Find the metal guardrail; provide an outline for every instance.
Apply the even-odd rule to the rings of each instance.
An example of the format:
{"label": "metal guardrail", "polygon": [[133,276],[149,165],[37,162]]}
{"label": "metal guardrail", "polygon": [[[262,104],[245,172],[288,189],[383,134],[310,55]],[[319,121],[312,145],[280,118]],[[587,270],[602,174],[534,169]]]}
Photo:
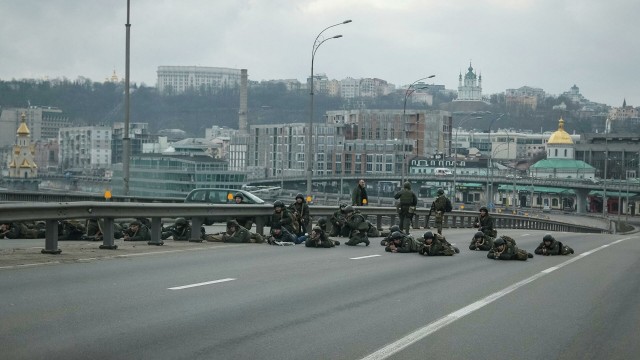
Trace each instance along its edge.
{"label": "metal guardrail", "polygon": [[[80,202],[42,203],[11,203],[0,205],[0,222],[23,221],[45,221],[46,225],[45,249],[41,252],[54,254],[62,252],[58,247],[58,221],[68,219],[102,219],[104,223],[102,249],[117,249],[114,243],[113,224],[115,219],[135,218],[142,217],[151,218],[151,240],[148,245],[162,245],[161,234],[161,222],[163,218],[187,217],[191,219],[193,229],[199,229],[206,218],[215,216],[225,218],[254,217],[257,233],[264,234],[264,228],[273,212],[272,205],[256,205],[173,203],[144,203],[90,202],[78,201]],[[599,228],[563,223],[558,221],[503,214],[493,214],[497,228],[529,229],[555,231],[599,233],[607,231]],[[395,207],[386,207],[366,206],[357,208],[369,218],[376,218],[372,221],[380,230],[385,225],[394,223],[397,215]],[[472,228],[478,212],[464,211],[454,211],[443,216],[443,228]],[[413,223],[414,229],[430,227],[431,221],[427,222],[428,208],[417,208]],[[336,206],[323,206],[313,205],[310,210],[316,220],[320,217],[328,218],[337,210]],[[191,241],[201,241],[199,231],[193,231]]]}

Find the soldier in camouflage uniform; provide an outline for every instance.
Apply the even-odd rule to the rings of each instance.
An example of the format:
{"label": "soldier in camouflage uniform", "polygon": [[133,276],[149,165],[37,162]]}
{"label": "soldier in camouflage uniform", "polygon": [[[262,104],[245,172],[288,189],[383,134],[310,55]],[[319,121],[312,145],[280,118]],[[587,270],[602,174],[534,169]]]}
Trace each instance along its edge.
{"label": "soldier in camouflage uniform", "polygon": [[185,218],[181,217],[175,220],[174,224],[168,227],[162,229],[161,239],[164,240],[172,236],[174,241],[189,241],[191,238],[191,234],[192,230],[190,224]]}
{"label": "soldier in camouflage uniform", "polygon": [[151,236],[150,231],[148,227],[137,220],[135,220],[130,224],[128,229],[124,230],[124,241],[151,241]]}
{"label": "soldier in camouflage uniform", "polygon": [[83,236],[85,233],[85,226],[81,222],[77,221],[67,220],[58,221],[58,240],[84,240]]}
{"label": "soldier in camouflage uniform", "polygon": [[295,201],[289,206],[289,210],[293,215],[295,219],[299,226],[297,230],[296,235],[301,236],[308,232],[308,226],[311,220],[309,207],[302,192],[296,195]]}
{"label": "soldier in camouflage uniform", "polygon": [[547,234],[543,237],[543,241],[539,245],[534,251],[535,254],[540,255],[548,256],[553,255],[569,255],[574,253],[574,250],[568,246],[564,245],[560,242],[555,239],[551,234]]}
{"label": "soldier in camouflage uniform", "polygon": [[[237,221],[239,225],[247,229],[247,230],[251,230],[252,226],[253,226],[254,218],[250,217],[236,217],[235,221]],[[245,204],[244,199],[244,195],[239,192],[235,194],[234,199],[235,204]]]}
{"label": "soldier in camouflage uniform", "polygon": [[487,235],[493,238],[497,238],[497,231],[494,227],[494,219],[489,215],[487,207],[480,207],[480,214],[473,225],[486,235]]}
{"label": "soldier in camouflage uniform", "polygon": [[446,204],[448,200],[444,194],[444,189],[438,189],[436,199],[433,201],[430,212],[435,214],[435,225],[438,234],[442,235],[442,231],[443,219],[445,211]]}
{"label": "soldier in camouflage uniform", "polygon": [[307,238],[305,242],[305,247],[323,248],[327,248],[334,247],[341,244],[339,241],[333,240],[327,237],[325,232],[318,226],[317,226],[312,229],[312,231]]}
{"label": "soldier in camouflage uniform", "polygon": [[423,243],[409,235],[404,234],[400,231],[396,231],[391,235],[391,239],[384,251],[395,253],[402,253],[419,252],[423,247]]}
{"label": "soldier in camouflage uniform", "polygon": [[369,229],[371,225],[366,219],[359,211],[355,211],[352,206],[348,206],[344,209],[346,216],[346,226],[350,229],[349,240],[344,244],[351,246],[355,246],[361,243],[365,243],[366,247],[371,243],[368,239],[368,235]]}
{"label": "soldier in camouflage uniform", "polygon": [[296,231],[294,229],[298,227],[294,222],[294,218],[291,212],[286,208],[284,204],[281,200],[278,200],[273,203],[274,211],[271,217],[269,225],[272,229],[275,225],[279,225],[290,233],[295,235]]}
{"label": "soldier in camouflage uniform", "polygon": [[487,255],[488,259],[501,260],[518,260],[525,261],[529,258],[533,258],[533,254],[529,253],[525,250],[519,249],[515,243],[512,239],[505,239],[505,236],[502,236],[494,240],[493,247],[489,251]]}
{"label": "soldier in camouflage uniform", "polygon": [[409,232],[413,216],[417,205],[418,199],[416,195],[411,189],[411,185],[408,181],[403,184],[403,189],[394,195],[394,197],[398,202],[398,212],[400,224],[399,225],[401,230],[405,231],[405,234],[409,234]]}
{"label": "soldier in camouflage uniform", "polygon": [[388,229],[390,230],[384,230],[379,234],[384,237],[380,244],[382,246],[388,246],[391,240],[391,237],[394,232],[401,232],[399,225],[393,225]]}
{"label": "soldier in camouflage uniform", "polygon": [[267,240],[268,244],[275,245],[293,245],[296,243],[297,239],[296,235],[295,235],[290,232],[284,227],[278,224],[273,225],[270,230],[270,235]]}
{"label": "soldier in camouflage uniform", "polygon": [[24,223],[20,222],[11,222],[9,223],[4,223],[0,225],[0,238],[17,239],[30,239],[45,238],[45,230],[32,229],[28,228]]}
{"label": "soldier in camouflage uniform", "polygon": [[430,231],[426,231],[423,236],[424,242],[423,247],[419,253],[424,256],[451,256],[455,254],[455,253],[459,253],[459,249],[448,242],[445,237],[439,234],[434,234]]}
{"label": "soldier in camouflage uniform", "polygon": [[493,243],[494,239],[480,231],[475,233],[475,234],[470,243],[469,248],[470,250],[479,251],[489,251],[493,247]]}
{"label": "soldier in camouflage uniform", "polygon": [[344,204],[340,204],[338,210],[334,212],[330,219],[332,226],[331,233],[330,231],[330,236],[348,237],[349,234],[348,227],[346,227],[346,216],[344,212],[344,208],[348,205]]}

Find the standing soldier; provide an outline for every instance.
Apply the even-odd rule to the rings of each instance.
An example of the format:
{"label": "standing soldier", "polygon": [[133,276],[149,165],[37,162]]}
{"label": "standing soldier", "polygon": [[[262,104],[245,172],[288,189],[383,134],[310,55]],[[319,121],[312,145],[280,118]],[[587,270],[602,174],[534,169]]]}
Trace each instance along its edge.
{"label": "standing soldier", "polygon": [[459,249],[450,244],[442,235],[438,234],[434,234],[430,231],[426,231],[423,236],[424,241],[424,245],[420,252],[421,255],[426,256],[451,256],[455,254],[455,253],[459,253]]}
{"label": "standing soldier", "polygon": [[539,245],[534,251],[535,254],[540,255],[548,256],[553,255],[569,255],[574,253],[574,250],[568,246],[564,245],[560,242],[555,240],[555,238],[551,234],[547,234],[543,237],[543,241]]}
{"label": "standing soldier", "polygon": [[318,226],[315,226],[308,237],[305,242],[305,247],[326,248],[334,247],[341,244],[340,242],[331,239],[327,237],[325,231]]}
{"label": "standing soldier", "polygon": [[475,234],[469,246],[469,250],[480,251],[489,251],[493,247],[493,243],[494,239],[480,231],[475,233]]}
{"label": "standing soldier", "polygon": [[[442,235],[442,226],[444,214],[447,210],[447,204],[450,204],[450,200],[444,195],[444,189],[438,189],[436,198],[433,202],[429,214],[435,213],[435,225],[438,234]],[[428,219],[427,222],[428,225]]]}
{"label": "standing soldier", "polygon": [[494,227],[494,219],[489,215],[487,207],[484,206],[480,208],[480,214],[476,220],[474,226],[486,235],[496,239],[497,236],[497,231]]}
{"label": "standing soldier", "polygon": [[514,241],[505,240],[505,235],[495,239],[493,246],[488,253],[487,256],[489,259],[500,260],[518,260],[525,261],[529,258],[533,258],[533,254],[529,253],[525,250],[520,249],[516,246]]}
{"label": "standing soldier", "polygon": [[295,198],[295,202],[290,205],[289,208],[299,225],[299,228],[297,232],[297,236],[301,236],[307,233],[307,225],[310,224],[310,214],[309,207],[305,200],[303,193],[298,193]]}
{"label": "standing soldier", "polygon": [[367,195],[365,181],[361,178],[358,183],[354,189],[352,193],[352,205],[355,206],[364,206],[368,204],[368,197]]}
{"label": "standing soldier", "polygon": [[398,208],[398,212],[400,220],[399,228],[405,232],[405,234],[409,234],[411,224],[413,216],[415,212],[418,200],[416,195],[411,189],[411,185],[408,181],[403,184],[403,189],[394,195],[394,198],[399,201]]}

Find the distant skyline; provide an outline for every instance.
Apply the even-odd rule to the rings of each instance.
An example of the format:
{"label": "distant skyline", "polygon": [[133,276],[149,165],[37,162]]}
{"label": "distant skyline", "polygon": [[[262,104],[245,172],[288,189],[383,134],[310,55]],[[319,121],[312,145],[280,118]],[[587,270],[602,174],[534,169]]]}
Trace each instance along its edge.
{"label": "distant skyline", "polygon": [[[333,79],[378,77],[400,87],[432,74],[437,76],[428,83],[443,84],[449,89],[458,89],[458,74],[466,72],[470,62],[483,79],[483,94],[488,95],[523,86],[542,88],[547,94],[558,95],[577,85],[588,100],[621,107],[624,98],[630,106],[640,107],[640,87],[636,68],[640,62],[640,22],[636,20],[640,10],[640,2],[631,0],[459,0],[451,1],[409,0],[131,0],[131,81],[155,87],[157,67],[165,65],[247,68],[250,80],[295,79],[304,82],[310,74],[312,42],[324,27],[350,19],[352,23],[331,28],[324,33],[327,37],[340,34],[344,37],[327,41],[317,51],[314,70]],[[23,0],[0,2],[0,41],[3,55],[0,64],[0,80],[65,77],[73,81],[80,76],[101,82],[115,71],[123,79],[125,71],[126,0],[50,1]]]}

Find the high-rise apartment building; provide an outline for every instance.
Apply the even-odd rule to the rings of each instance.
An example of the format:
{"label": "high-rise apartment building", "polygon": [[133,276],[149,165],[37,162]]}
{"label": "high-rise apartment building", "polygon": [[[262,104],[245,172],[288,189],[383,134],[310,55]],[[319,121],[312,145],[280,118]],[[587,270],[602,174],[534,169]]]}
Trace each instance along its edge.
{"label": "high-rise apartment building", "polygon": [[63,170],[74,169],[85,171],[110,168],[112,161],[112,151],[111,147],[112,133],[112,128],[105,126],[88,126],[84,127],[75,127],[61,128],[59,131],[59,153],[60,163]]}
{"label": "high-rise apartment building", "polygon": [[157,88],[160,93],[165,94],[178,94],[183,93],[188,90],[212,90],[240,86],[241,78],[241,70],[228,68],[191,66],[159,66],[157,72]]}

